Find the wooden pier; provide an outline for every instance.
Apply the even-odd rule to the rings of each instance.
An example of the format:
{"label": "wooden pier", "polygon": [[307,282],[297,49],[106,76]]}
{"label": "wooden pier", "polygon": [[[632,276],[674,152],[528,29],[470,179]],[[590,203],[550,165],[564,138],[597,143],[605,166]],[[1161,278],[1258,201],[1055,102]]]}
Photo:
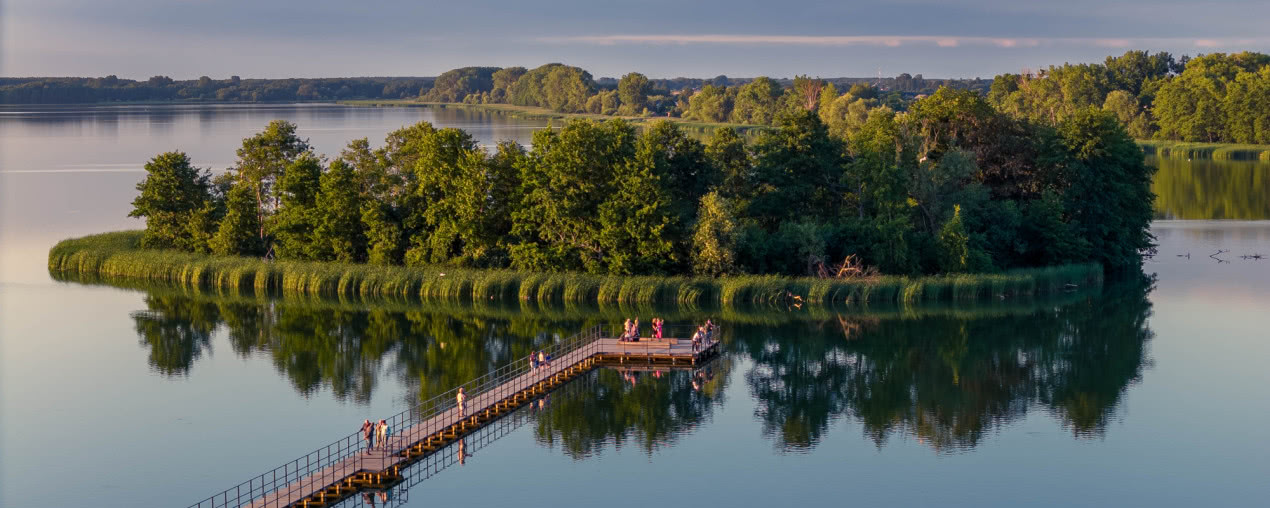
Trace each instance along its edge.
{"label": "wooden pier", "polygon": [[605,365],[639,368],[691,368],[717,354],[720,346],[717,340],[695,350],[688,339],[642,339],[636,342],[623,342],[594,332],[585,343],[552,359],[548,364],[530,368],[528,358],[522,368],[496,380],[496,384],[478,393],[469,393],[464,408],[448,407],[395,432],[383,443],[375,443],[374,449],[356,449],[318,469],[309,471],[296,479],[268,482],[265,474],[261,476],[261,489],[249,487],[247,495],[234,496],[233,489],[200,503],[195,507],[249,506],[254,508],[304,506],[320,507],[331,506],[363,490],[388,488],[402,481],[402,470],[436,451],[582,374]]}

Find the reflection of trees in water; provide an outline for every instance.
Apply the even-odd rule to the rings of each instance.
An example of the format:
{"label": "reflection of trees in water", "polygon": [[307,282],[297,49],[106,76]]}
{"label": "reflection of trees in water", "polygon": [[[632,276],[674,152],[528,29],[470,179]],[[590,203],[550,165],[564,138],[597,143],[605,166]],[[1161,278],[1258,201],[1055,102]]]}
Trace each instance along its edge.
{"label": "reflection of trees in water", "polygon": [[839,322],[736,330],[735,346],[755,363],[745,378],[757,401],[756,415],[763,423],[765,432],[784,450],[814,447],[834,420],[850,417],[862,423],[865,433],[880,446],[894,433],[913,435],[940,451],[976,446],[986,434],[1025,415],[1028,409],[1039,405],[1055,415],[1077,436],[1101,436],[1128,386],[1139,379],[1148,362],[1144,346],[1152,335],[1145,322],[1151,311],[1144,286],[1109,288],[1106,295],[1028,315],[985,318],[943,317],[888,321],[853,328],[852,338],[844,340]]}
{"label": "reflection of trees in water", "polygon": [[210,335],[218,327],[223,325],[232,348],[240,355],[266,354],[280,372],[284,373],[301,394],[308,395],[326,386],[340,399],[368,400],[378,378],[386,371],[417,387],[418,398],[422,401],[508,363],[526,358],[530,352],[556,339],[575,333],[589,323],[581,321],[550,321],[528,314],[523,318],[494,318],[445,312],[345,309],[323,306],[291,305],[278,301],[229,298],[218,300],[194,295],[168,294],[146,296],[148,310],[133,315],[141,341],[151,349],[151,364],[166,375],[186,374],[203,350],[210,350]]}
{"label": "reflection of trees in water", "polygon": [[730,361],[722,358],[696,371],[631,372],[620,369],[601,369],[589,374],[585,381],[590,390],[553,397],[547,410],[537,417],[535,433],[538,442],[548,446],[559,445],[566,454],[575,459],[586,458],[599,453],[610,443],[619,448],[632,439],[648,454],[659,448],[672,445],[678,437],[708,421],[716,405],[722,405]]}
{"label": "reflection of trees in water", "polygon": [[[1039,303],[1030,308],[952,309],[948,312],[876,311],[821,315],[801,322],[787,313],[741,316],[729,321],[722,337],[730,350],[754,362],[745,377],[765,433],[782,449],[806,449],[819,443],[833,421],[855,419],[880,447],[893,434],[913,435],[941,451],[975,446],[988,434],[1039,407],[1053,414],[1077,436],[1098,436],[1106,429],[1128,385],[1138,379],[1146,366],[1145,345],[1152,335],[1145,322],[1151,311],[1144,286],[1111,286],[1099,296],[1074,297],[1062,305]],[[411,386],[420,401],[509,363],[524,361],[528,353],[590,325],[614,319],[591,308],[568,312],[496,308],[367,307],[154,292],[145,298],[149,310],[134,314],[137,332],[154,368],[167,375],[184,375],[204,352],[210,352],[212,332],[222,326],[235,353],[268,357],[303,395],[328,386],[337,397],[366,401],[380,376],[394,376]],[[535,430],[540,442],[559,445],[572,457],[587,457],[612,442],[620,446],[632,439],[648,452],[710,418],[713,405],[722,403],[723,386],[734,356],[714,362],[714,378],[704,382],[686,373],[642,374],[634,385],[619,371],[597,371],[593,394],[555,399]]]}
{"label": "reflection of trees in water", "polygon": [[148,311],[134,312],[132,316],[141,345],[149,348],[150,352],[148,363],[153,369],[167,376],[187,375],[192,364],[206,351],[210,354],[211,348],[210,338],[218,320],[218,308],[212,303],[195,303],[184,297],[147,295],[145,299]]}
{"label": "reflection of trees in water", "polygon": [[1270,218],[1270,163],[1253,161],[1242,161],[1186,160],[1167,158],[1156,158],[1151,161],[1159,168],[1151,188],[1157,195],[1155,206],[1157,218],[1200,219],[1230,219],[1257,220]]}

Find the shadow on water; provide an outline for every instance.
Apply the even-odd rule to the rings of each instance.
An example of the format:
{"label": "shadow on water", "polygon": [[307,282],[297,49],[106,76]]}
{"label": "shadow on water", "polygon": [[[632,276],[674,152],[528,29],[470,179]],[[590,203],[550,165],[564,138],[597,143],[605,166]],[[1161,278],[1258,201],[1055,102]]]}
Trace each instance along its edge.
{"label": "shadow on water", "polygon": [[[1037,300],[985,305],[825,309],[806,311],[775,309],[726,310],[520,305],[423,304],[416,302],[373,304],[345,300],[267,299],[176,289],[143,289],[146,309],[132,314],[141,347],[148,348],[150,368],[165,376],[184,376],[211,348],[213,334],[223,330],[236,355],[265,357],[304,396],[328,387],[339,399],[366,402],[379,379],[391,375],[413,389],[410,405],[525,357],[530,353],[592,324],[616,325],[626,316],[663,316],[670,325],[700,322],[710,316],[723,324],[724,353],[708,382],[678,373],[662,376],[597,370],[586,397],[558,397],[548,414],[538,417],[534,433],[539,442],[580,460],[632,440],[649,453],[708,421],[710,404],[722,404],[727,381],[735,371],[755,403],[754,416],[779,452],[800,452],[816,447],[836,421],[855,421],[879,448],[895,435],[915,438],[940,453],[974,448],[995,431],[1038,410],[1053,416],[1077,438],[1100,437],[1115,418],[1124,393],[1150,365],[1148,354],[1151,280],[1112,283],[1100,289]],[[704,404],[693,385],[709,396]]]}

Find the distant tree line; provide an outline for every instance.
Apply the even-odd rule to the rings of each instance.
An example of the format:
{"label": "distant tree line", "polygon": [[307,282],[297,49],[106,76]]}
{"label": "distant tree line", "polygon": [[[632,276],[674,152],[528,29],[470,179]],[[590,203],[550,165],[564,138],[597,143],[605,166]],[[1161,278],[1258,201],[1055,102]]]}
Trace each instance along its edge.
{"label": "distant tree line", "polygon": [[[906,74],[884,80],[845,78],[825,80],[799,76],[792,80],[763,77],[737,79],[719,76],[709,80],[684,78],[651,79],[641,73],[629,73],[618,79],[610,78],[594,79],[586,70],[553,62],[533,69],[518,67],[466,67],[448,71],[437,77],[433,87],[421,97],[423,101],[514,105],[544,107],[559,112],[630,116],[667,116],[705,122],[771,125],[778,116],[803,107],[807,101],[808,84],[814,82],[818,100],[831,110],[823,114],[844,121],[849,103],[857,99],[868,99],[855,107],[856,117],[867,108],[885,105],[893,110],[904,110],[908,102],[922,93],[933,93],[940,85],[986,92],[990,82],[985,80],[928,80]],[[839,87],[852,93],[838,95]]]}
{"label": "distant tree line", "polygon": [[431,86],[432,78],[393,78],[241,79],[237,76],[221,80],[204,76],[196,80],[174,80],[165,76],[156,76],[144,81],[123,79],[112,75],[100,78],[0,78],[0,104],[56,104],[131,101],[170,101],[174,100],[272,102],[358,99],[397,99],[417,97]]}
{"label": "distant tree line", "polygon": [[1066,64],[1034,73],[1006,74],[995,77],[988,96],[989,102],[1005,112],[1035,121],[1056,122],[1088,107],[1098,107],[1115,114],[1136,139],[1154,138],[1189,141],[1270,144],[1270,55],[1251,52],[1232,54],[1219,53],[1175,59],[1169,54],[1130,51],[1118,57],[1108,57],[1103,64]]}
{"label": "distant tree line", "polygon": [[[655,122],[640,129],[620,119],[601,122],[581,119],[535,133],[530,149],[508,141],[487,152],[468,132],[421,123],[390,133],[382,147],[372,148],[367,139],[354,140],[334,159],[318,156],[290,123],[275,120],[262,132],[243,141],[235,167],[214,179],[179,152],[163,153],[149,162],[131,215],[148,219],[142,246],[239,255],[384,264],[447,265],[616,274],[809,274],[816,264],[854,255],[890,274],[975,272],[1090,261],[1115,269],[1136,267],[1153,242],[1147,228],[1152,216],[1151,174],[1139,149],[1112,113],[1085,107],[1051,126],[1001,114],[974,91],[943,89],[900,112],[873,106],[855,128],[837,129],[821,117],[822,103],[835,94],[819,95],[816,80],[805,80],[766,131],[750,142],[724,126],[701,142],[670,122]],[[580,77],[573,69],[557,67],[535,73],[546,83],[565,83]],[[521,98],[532,96],[519,78],[502,93]],[[565,87],[545,86],[558,99],[576,100]],[[875,98],[853,97],[845,109]]]}

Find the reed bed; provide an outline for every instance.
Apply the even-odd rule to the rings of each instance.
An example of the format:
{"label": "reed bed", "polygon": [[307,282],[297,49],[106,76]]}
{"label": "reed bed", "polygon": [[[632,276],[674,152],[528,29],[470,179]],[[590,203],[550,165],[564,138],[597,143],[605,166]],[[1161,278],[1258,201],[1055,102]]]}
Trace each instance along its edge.
{"label": "reed bed", "polygon": [[1270,145],[1241,144],[1229,143],[1208,143],[1186,142],[1151,140],[1140,140],[1139,144],[1147,155],[1154,155],[1162,158],[1183,159],[1200,159],[1250,161],[1263,161],[1270,162]]}
{"label": "reed bed", "polygon": [[917,277],[887,276],[849,280],[805,278],[767,275],[714,278],[639,276],[622,277],[569,273],[537,273],[508,270],[479,270],[444,267],[405,267],[323,262],[269,261],[253,258],[197,254],[165,250],[141,249],[139,231],[125,231],[64,240],[49,251],[49,270],[55,274],[71,272],[108,280],[137,280],[184,288],[212,289],[242,294],[330,296],[437,302],[500,302],[518,300],[523,302],[583,304],[624,307],[663,304],[704,307],[732,307],[745,305],[818,306],[990,301],[1060,292],[1076,287],[1101,285],[1104,271],[1095,264],[1067,265],[982,274],[961,274]]}

